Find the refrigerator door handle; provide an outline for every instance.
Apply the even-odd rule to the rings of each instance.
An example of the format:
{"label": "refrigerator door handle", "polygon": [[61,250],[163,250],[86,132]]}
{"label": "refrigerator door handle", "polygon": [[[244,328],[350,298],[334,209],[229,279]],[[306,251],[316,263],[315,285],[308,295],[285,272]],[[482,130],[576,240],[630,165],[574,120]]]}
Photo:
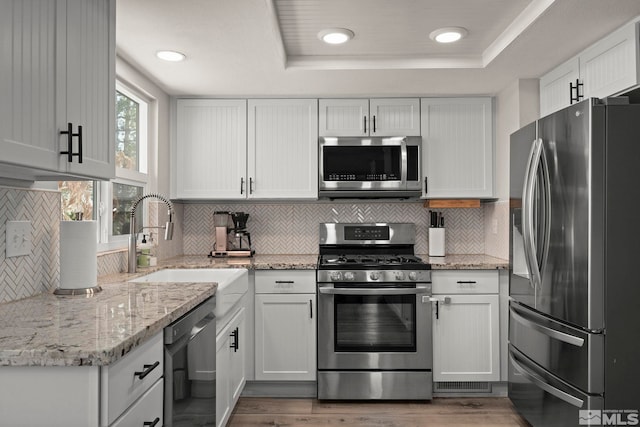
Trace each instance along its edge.
{"label": "refrigerator door handle", "polygon": [[541,281],[536,254],[536,249],[534,239],[535,232],[533,220],[535,179],[540,162],[542,151],[542,139],[536,139],[532,145],[525,174],[525,179],[523,187],[522,206],[522,231],[524,243],[525,260],[532,280],[533,289],[537,289]]}
{"label": "refrigerator door handle", "polygon": [[562,332],[561,332],[527,319],[517,312],[513,305],[510,309],[512,318],[521,324],[544,334],[552,338],[578,347],[582,347],[585,341],[584,339]]}
{"label": "refrigerator door handle", "polygon": [[514,368],[524,377],[543,390],[560,399],[578,408],[583,408],[584,401],[549,384],[540,376],[527,369],[516,361],[516,357],[513,352],[510,351],[510,361]]}

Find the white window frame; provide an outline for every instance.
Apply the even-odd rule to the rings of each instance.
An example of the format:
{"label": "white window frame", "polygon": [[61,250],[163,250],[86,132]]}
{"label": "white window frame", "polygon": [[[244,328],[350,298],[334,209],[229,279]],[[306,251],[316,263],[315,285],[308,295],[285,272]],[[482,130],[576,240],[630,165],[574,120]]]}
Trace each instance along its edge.
{"label": "white window frame", "polygon": [[[113,199],[112,184],[116,183],[143,187],[143,195],[148,193],[148,180],[149,128],[150,124],[149,117],[150,104],[154,101],[144,96],[137,90],[116,80],[116,90],[137,102],[139,106],[138,153],[138,161],[139,171],[116,167],[116,178],[111,181],[95,181],[94,190],[96,219],[99,225],[98,250],[101,252],[126,248],[128,244],[129,234],[114,236],[112,219]],[[144,224],[148,222],[149,208],[145,205],[145,218],[137,218],[138,224]]]}

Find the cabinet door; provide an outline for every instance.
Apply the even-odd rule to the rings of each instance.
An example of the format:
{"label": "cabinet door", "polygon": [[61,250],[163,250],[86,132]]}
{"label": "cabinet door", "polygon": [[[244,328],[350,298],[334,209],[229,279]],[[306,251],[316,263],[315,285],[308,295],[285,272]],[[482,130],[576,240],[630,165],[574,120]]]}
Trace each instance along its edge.
{"label": "cabinet door", "polygon": [[500,381],[499,340],[499,295],[451,295],[433,295],[439,300],[438,309],[433,309],[433,373],[434,381]]}
{"label": "cabinet door", "polygon": [[[571,89],[570,85],[575,85],[580,76],[580,67],[578,58],[576,57],[566,62],[540,78],[540,116],[543,117],[570,105],[571,101]],[[576,96],[575,89],[572,96]],[[581,89],[580,94],[584,93]]]}
{"label": "cabinet door", "polygon": [[591,46],[580,55],[580,73],[584,88],[584,98],[592,97],[601,98],[617,94],[638,84],[638,43],[638,24],[632,23],[618,30]]}
{"label": "cabinet door", "polygon": [[370,134],[377,136],[420,136],[420,101],[416,98],[407,98],[405,99],[371,99],[369,107],[370,109]]}
{"label": "cabinet door", "polygon": [[256,380],[316,380],[316,357],[315,294],[256,294],[255,336],[256,342]]}
{"label": "cabinet door", "polygon": [[171,147],[172,159],[171,165],[172,187],[172,198],[185,199],[245,199],[247,191],[246,168],[246,100],[178,99],[177,102],[176,135]]}
{"label": "cabinet door", "polygon": [[318,154],[318,118],[317,99],[279,99],[277,100],[249,100],[248,111],[248,152],[249,198],[281,198],[290,199],[303,198],[316,199],[318,188],[317,158]]}
{"label": "cabinet door", "polygon": [[[82,126],[82,164],[75,156],[70,163],[65,155],[59,156],[60,170],[86,177],[109,180],[115,176],[115,0],[68,0],[59,2],[58,49],[58,64],[60,68],[57,74],[58,95],[57,93],[58,131],[67,129],[67,124],[72,123],[74,132],[78,132],[78,126]],[[60,151],[68,150],[67,135],[58,135]],[[77,152],[79,142],[77,138],[73,138],[73,151]]]}
{"label": "cabinet door", "polygon": [[230,350],[231,338],[228,333],[230,329],[226,328],[221,333],[217,335],[216,344],[216,427],[223,427],[226,423],[230,416],[232,409],[231,400],[232,402],[231,383],[231,352]]}
{"label": "cabinet door", "polygon": [[319,136],[339,136],[343,137],[356,136],[365,136],[369,135],[370,124],[369,121],[369,99],[319,99]]}
{"label": "cabinet door", "polygon": [[423,155],[422,160],[424,181],[423,198],[484,198],[493,197],[493,177],[494,171],[493,160],[494,152],[492,99],[484,98],[422,98],[421,107],[423,146]]}
{"label": "cabinet door", "polygon": [[230,344],[231,366],[231,385],[232,407],[234,407],[244,388],[246,381],[245,364],[247,336],[245,314],[245,310],[243,307],[231,323],[236,333]]}
{"label": "cabinet door", "polygon": [[0,27],[3,33],[0,54],[3,58],[0,62],[0,114],[0,147],[2,162],[49,170],[56,170],[58,166],[57,126],[55,121],[56,3],[50,0],[28,1],[14,0],[0,2]]}

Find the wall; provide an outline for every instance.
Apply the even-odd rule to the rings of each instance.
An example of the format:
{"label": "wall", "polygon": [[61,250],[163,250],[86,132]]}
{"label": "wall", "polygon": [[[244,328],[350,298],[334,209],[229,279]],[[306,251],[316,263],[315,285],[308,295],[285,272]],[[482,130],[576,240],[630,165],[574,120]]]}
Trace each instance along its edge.
{"label": "wall", "polygon": [[509,153],[510,135],[521,127],[537,119],[539,115],[539,79],[527,79],[525,80],[517,80],[499,93],[496,97],[496,105],[495,186],[496,202],[486,204],[484,208],[484,225],[486,254],[508,260],[509,252]]}
{"label": "wall", "polygon": [[[31,296],[44,292],[52,291],[59,285],[59,223],[61,216],[60,193],[52,191],[5,187],[0,187],[0,303]],[[32,224],[31,242],[32,250],[30,255],[6,258],[6,223],[11,220],[29,220]]]}
{"label": "wall", "polygon": [[[318,250],[318,225],[322,222],[416,222],[416,253],[423,254],[428,253],[428,209],[423,208],[422,202],[350,202],[314,202],[305,203],[298,202],[286,204],[282,203],[238,204],[204,204],[196,203],[184,205],[184,255],[205,255],[211,251],[214,241],[213,215],[215,211],[242,211],[250,213],[247,228],[251,233],[253,244],[257,254],[316,254]],[[453,254],[485,254],[484,229],[484,213],[481,209],[443,209],[447,233],[446,240],[446,252]]]}

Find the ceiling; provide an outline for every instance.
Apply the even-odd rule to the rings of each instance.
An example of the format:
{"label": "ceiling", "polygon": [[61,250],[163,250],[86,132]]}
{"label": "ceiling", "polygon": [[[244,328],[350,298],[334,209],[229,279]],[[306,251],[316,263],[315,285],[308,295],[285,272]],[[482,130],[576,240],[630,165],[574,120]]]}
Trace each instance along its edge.
{"label": "ceiling", "polygon": [[[640,0],[267,0],[117,0],[117,54],[144,73],[171,95],[234,96],[378,96],[494,95],[519,78],[536,78],[640,14]],[[431,31],[446,26],[462,26],[469,34],[457,44],[440,45],[428,38]],[[337,46],[324,45],[316,34],[326,27],[344,27],[356,34],[350,42]],[[155,58],[155,51],[165,49],[176,50],[186,54],[187,59],[179,63],[168,63]]]}

